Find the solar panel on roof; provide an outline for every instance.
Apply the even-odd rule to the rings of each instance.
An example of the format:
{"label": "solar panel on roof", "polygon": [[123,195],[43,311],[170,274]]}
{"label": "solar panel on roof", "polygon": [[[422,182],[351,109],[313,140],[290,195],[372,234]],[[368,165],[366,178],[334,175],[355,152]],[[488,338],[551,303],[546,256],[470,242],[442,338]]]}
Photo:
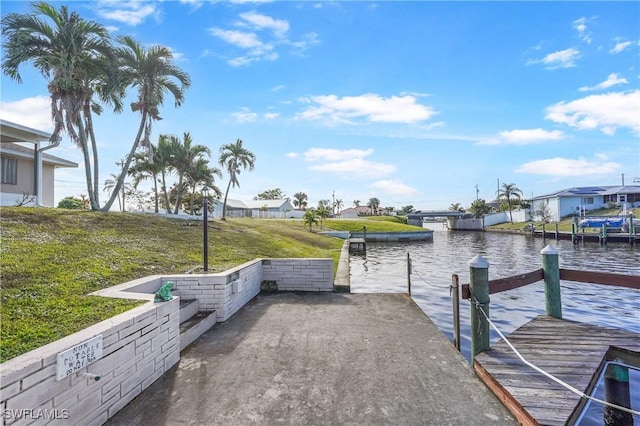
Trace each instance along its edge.
{"label": "solar panel on roof", "polygon": [[585,195],[596,194],[602,191],[604,191],[604,189],[600,187],[584,187],[580,188],[575,188],[570,190],[569,192],[570,192],[577,195]]}

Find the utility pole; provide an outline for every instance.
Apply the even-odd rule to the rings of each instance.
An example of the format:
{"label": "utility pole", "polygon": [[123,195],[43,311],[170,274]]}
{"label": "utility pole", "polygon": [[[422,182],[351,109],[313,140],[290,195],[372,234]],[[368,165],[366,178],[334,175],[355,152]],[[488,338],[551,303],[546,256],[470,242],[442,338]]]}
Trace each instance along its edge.
{"label": "utility pole", "polygon": [[626,185],[625,184],[625,183],[624,179],[625,175],[626,174],[622,173],[622,186]]}
{"label": "utility pole", "polygon": [[335,190],[333,190],[332,195],[332,215],[335,216]]}
{"label": "utility pole", "polygon": [[475,185],[476,193],[476,200],[480,199],[479,198],[479,189],[477,184]]}

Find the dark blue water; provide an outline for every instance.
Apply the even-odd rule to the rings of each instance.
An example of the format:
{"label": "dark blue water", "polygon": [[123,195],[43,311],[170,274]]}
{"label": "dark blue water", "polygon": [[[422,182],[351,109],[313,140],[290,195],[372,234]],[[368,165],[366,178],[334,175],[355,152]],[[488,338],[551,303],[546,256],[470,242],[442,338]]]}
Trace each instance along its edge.
{"label": "dark blue water", "polygon": [[[489,261],[489,279],[503,278],[542,268],[541,250],[548,244],[558,248],[560,268],[640,275],[640,247],[617,242],[602,246],[596,243],[573,244],[569,241],[546,240],[519,235],[473,232],[434,232],[433,242],[395,243],[367,243],[367,256],[352,255],[350,264],[351,292],[380,293],[402,293],[407,291],[407,254],[412,260],[412,294],[415,301],[449,339],[453,340],[452,303],[449,289],[452,274],[459,274],[461,284],[469,282],[469,261],[478,254]],[[640,333],[640,291],[592,284],[561,281],[563,318],[583,322],[624,329]],[[544,284],[540,282],[517,289],[491,295],[491,319],[506,335],[537,316],[545,313]],[[461,353],[470,359],[469,305],[467,301],[461,301]],[[632,381],[632,408],[640,411],[640,377],[634,374]],[[582,425],[602,425],[602,416],[586,415]],[[498,334],[492,329],[492,341],[500,340]],[[584,423],[595,417],[597,423]],[[640,417],[635,423],[640,425]]]}

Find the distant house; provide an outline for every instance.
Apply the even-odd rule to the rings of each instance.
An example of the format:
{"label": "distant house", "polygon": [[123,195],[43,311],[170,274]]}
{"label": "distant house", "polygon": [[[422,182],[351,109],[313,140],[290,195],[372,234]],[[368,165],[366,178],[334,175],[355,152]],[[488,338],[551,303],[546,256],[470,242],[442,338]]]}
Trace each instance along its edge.
{"label": "distant house", "polygon": [[546,208],[550,214],[551,220],[556,221],[568,216],[576,214],[582,214],[589,211],[606,207],[610,203],[615,203],[616,205],[629,207],[640,207],[640,185],[627,185],[623,186],[602,186],[570,188],[550,194],[533,197],[531,201],[531,206],[534,216],[542,208]]}
{"label": "distant house", "polygon": [[[300,212],[294,208],[289,200],[258,200],[244,201],[227,199],[226,218],[241,217],[268,218],[278,218],[301,217]],[[215,200],[213,213],[214,217],[221,217],[223,209],[223,200]]]}
{"label": "distant house", "polygon": [[339,212],[339,217],[344,218],[357,218],[361,216],[372,215],[373,213],[372,208],[365,206],[358,207],[354,207],[345,209]]}
{"label": "distant house", "polygon": [[44,152],[43,151],[57,147],[57,143],[49,143],[52,134],[0,119],[0,173],[1,177],[0,186],[0,206],[12,206],[27,200],[34,200],[24,205],[54,206],[55,201],[54,190],[55,170],[62,167],[71,168],[77,168],[78,164]]}

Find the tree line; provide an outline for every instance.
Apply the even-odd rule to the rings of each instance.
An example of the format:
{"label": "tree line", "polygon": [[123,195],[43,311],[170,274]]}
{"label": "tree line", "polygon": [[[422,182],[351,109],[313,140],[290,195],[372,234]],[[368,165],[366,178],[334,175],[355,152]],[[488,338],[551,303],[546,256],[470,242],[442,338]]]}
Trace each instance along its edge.
{"label": "tree line", "polygon": [[[170,49],[160,45],[145,47],[130,36],[111,37],[107,29],[102,24],[83,18],[63,5],[58,9],[44,2],[30,4],[30,12],[25,14],[11,13],[2,18],[3,51],[2,72],[21,84],[20,66],[30,63],[47,81],[53,123],[52,142],[58,141],[65,132],[79,148],[83,155],[88,203],[91,209],[108,211],[123,189],[127,175],[134,174],[136,180],[154,176],[154,189],[157,209],[158,198],[157,175],[165,179],[167,171],[174,171],[178,174],[177,195],[174,212],[179,208],[181,197],[189,193],[192,197],[198,184],[207,184],[219,192],[213,181],[213,177],[221,177],[220,169],[209,166],[202,154],[209,154],[207,147],[192,144],[191,136],[186,132],[181,139],[173,135],[161,135],[156,146],[151,141],[153,123],[161,119],[160,110],[164,105],[166,97],[172,96],[175,108],[181,106],[191,82],[189,75],[175,64]],[[135,100],[130,105],[131,112],[140,115],[140,122],[128,153],[122,161],[120,173],[112,179],[109,199],[102,206],[99,197],[99,157],[93,119],[102,113],[106,105],[116,113],[124,111],[124,100],[131,89],[136,92]],[[230,179],[227,189],[238,186],[238,175],[243,168],[252,169],[255,158],[243,149],[239,141],[221,148],[219,163],[229,173]],[[164,207],[170,210],[166,185],[162,179]]]}

